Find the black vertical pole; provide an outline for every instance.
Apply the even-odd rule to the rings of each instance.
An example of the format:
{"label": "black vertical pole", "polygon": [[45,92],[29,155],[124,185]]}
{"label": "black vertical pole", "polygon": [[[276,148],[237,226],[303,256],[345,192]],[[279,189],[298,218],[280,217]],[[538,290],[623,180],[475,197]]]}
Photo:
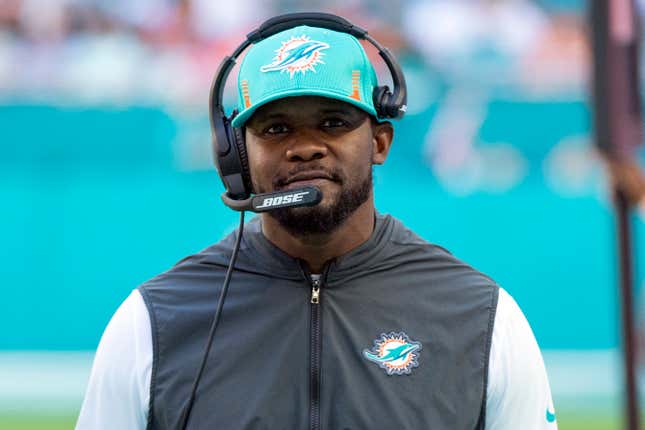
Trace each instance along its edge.
{"label": "black vertical pole", "polygon": [[[639,57],[640,22],[634,0],[592,0],[590,4],[591,32],[593,47],[593,84],[595,144],[607,158],[615,160],[628,160],[634,156],[637,145],[641,144],[643,131],[642,122],[640,92]],[[621,324],[626,422],[627,430],[640,430],[639,404],[636,377],[636,345],[633,309],[633,272],[630,213],[630,204],[624,192],[615,181],[614,194],[616,214],[620,282]]]}
{"label": "black vertical pole", "polygon": [[615,190],[615,203],[617,218],[618,242],[620,265],[620,290],[622,322],[622,336],[624,379],[626,399],[626,422],[628,430],[640,430],[640,417],[636,371],[637,344],[634,327],[633,285],[632,238],[629,204],[627,198],[621,190]]}

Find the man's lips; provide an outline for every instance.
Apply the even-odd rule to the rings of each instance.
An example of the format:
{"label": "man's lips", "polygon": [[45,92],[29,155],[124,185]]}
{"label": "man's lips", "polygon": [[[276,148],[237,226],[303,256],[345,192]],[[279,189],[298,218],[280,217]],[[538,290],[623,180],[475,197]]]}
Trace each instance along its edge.
{"label": "man's lips", "polygon": [[290,189],[299,187],[303,187],[309,185],[314,185],[318,184],[323,181],[339,182],[334,176],[325,172],[302,172],[289,177],[281,182],[278,188]]}
{"label": "man's lips", "polygon": [[315,172],[302,172],[304,173],[297,174],[289,178],[285,182],[285,186],[296,182],[301,182],[317,180],[323,179],[333,181],[332,176],[328,174]]}
{"label": "man's lips", "polygon": [[289,191],[290,190],[311,186],[322,186],[322,182],[323,183],[331,180],[324,178],[312,178],[312,179],[293,181],[281,188]]}

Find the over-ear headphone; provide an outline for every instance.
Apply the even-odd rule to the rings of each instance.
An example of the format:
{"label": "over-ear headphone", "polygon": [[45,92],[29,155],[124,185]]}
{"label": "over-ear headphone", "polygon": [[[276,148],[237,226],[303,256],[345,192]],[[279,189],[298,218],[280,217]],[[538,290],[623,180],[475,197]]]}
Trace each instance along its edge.
{"label": "over-ear headphone", "polygon": [[247,201],[253,192],[246,148],[244,129],[233,127],[231,122],[238,113],[235,109],[229,117],[225,114],[223,104],[223,93],[225,84],[229,74],[242,52],[251,45],[283,31],[303,25],[328,29],[349,34],[359,39],[365,40],[375,46],[388,68],[392,77],[393,85],[392,91],[387,85],[375,87],[373,91],[373,103],[379,119],[397,119],[402,117],[406,111],[407,93],[404,75],[398,63],[389,50],[381,45],[363,29],[352,24],[343,18],[332,14],[324,13],[292,13],[278,16],[265,21],[259,28],[248,34],[246,40],[230,55],[223,59],[214,78],[210,93],[210,113],[213,157],[220,177],[226,189],[222,197],[226,205],[238,210],[243,206],[240,201]]}

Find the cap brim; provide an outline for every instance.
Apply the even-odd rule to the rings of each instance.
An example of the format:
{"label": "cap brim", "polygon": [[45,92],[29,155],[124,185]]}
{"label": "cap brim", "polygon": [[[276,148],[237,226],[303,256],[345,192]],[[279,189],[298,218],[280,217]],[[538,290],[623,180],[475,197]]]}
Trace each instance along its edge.
{"label": "cap brim", "polygon": [[319,96],[342,101],[351,104],[377,118],[376,112],[372,105],[352,98],[344,94],[337,93],[323,89],[290,89],[286,91],[278,93],[274,93],[267,97],[257,102],[250,107],[242,111],[232,120],[232,127],[243,127],[257,109],[271,102],[288,97],[307,96]]}

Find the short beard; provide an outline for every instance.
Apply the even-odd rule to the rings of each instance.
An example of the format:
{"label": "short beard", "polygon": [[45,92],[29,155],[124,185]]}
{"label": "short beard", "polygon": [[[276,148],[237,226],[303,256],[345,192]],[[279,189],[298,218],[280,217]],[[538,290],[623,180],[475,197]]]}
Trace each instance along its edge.
{"label": "short beard", "polygon": [[370,167],[367,177],[353,188],[344,188],[330,207],[318,206],[295,208],[285,208],[269,211],[268,215],[272,217],[287,231],[294,237],[300,237],[330,234],[341,226],[351,214],[370,198],[372,187],[372,171]]}

